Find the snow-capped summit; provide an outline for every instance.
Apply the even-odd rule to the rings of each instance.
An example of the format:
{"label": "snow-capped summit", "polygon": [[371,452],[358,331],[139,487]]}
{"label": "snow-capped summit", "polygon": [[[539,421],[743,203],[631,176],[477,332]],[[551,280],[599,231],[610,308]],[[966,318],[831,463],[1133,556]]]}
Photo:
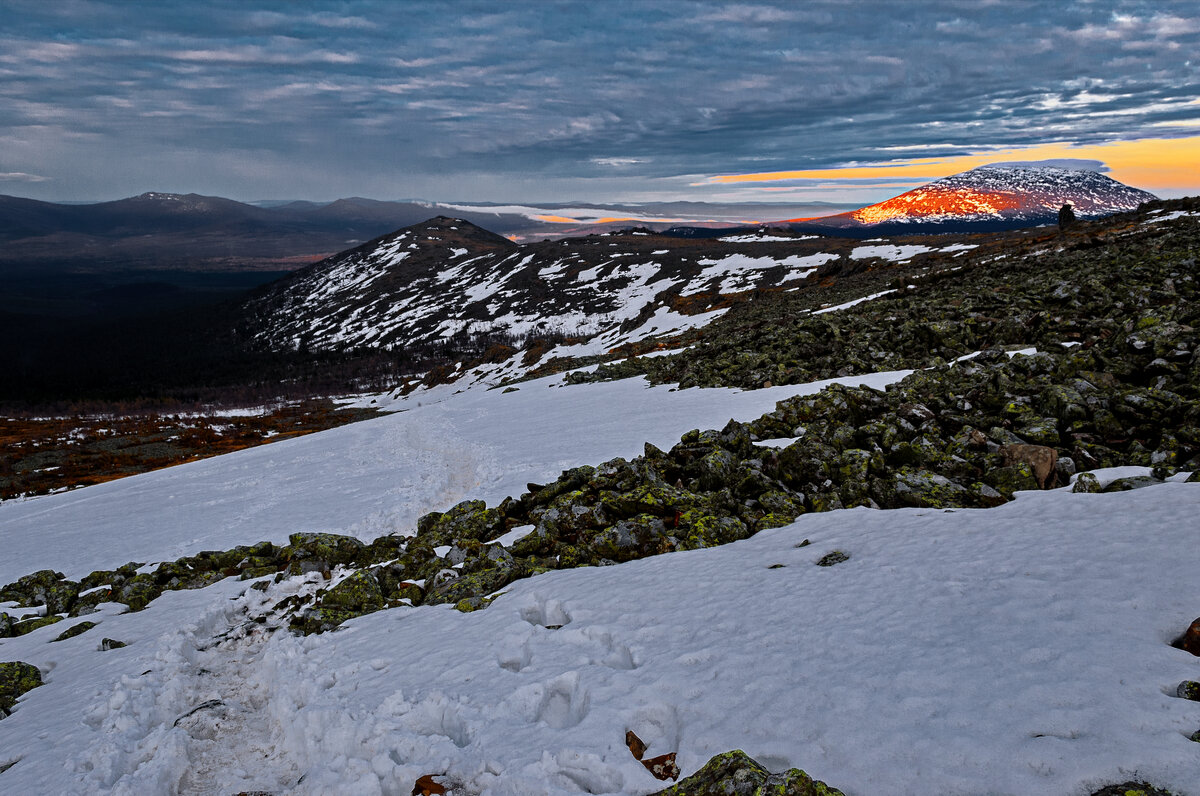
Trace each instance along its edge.
{"label": "snow-capped summit", "polygon": [[1134,209],[1141,203],[1155,199],[1154,195],[1125,185],[1097,172],[1058,168],[1001,165],[981,167],[944,178],[881,203],[854,211],[851,216],[862,223],[877,223],[883,221],[926,221],[940,218],[961,219],[965,216],[1026,219],[1055,216],[1063,204],[1071,204],[1079,217],[1097,217]]}
{"label": "snow-capped summit", "polygon": [[1055,222],[1061,206],[1071,204],[1078,218],[1095,218],[1136,209],[1141,203],[1154,200],[1153,194],[1125,185],[1095,171],[1032,163],[1004,163],[987,165],[940,179],[887,200],[852,212],[821,219],[798,219],[794,221],[810,226],[844,229],[863,227],[874,229],[882,225],[896,225],[900,229],[933,226],[957,229],[963,226],[1018,227]]}

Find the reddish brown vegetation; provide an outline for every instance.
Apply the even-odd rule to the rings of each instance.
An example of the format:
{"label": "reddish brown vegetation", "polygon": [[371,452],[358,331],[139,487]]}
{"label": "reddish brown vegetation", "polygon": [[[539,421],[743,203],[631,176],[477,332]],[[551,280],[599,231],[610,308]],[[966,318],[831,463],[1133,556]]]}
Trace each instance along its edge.
{"label": "reddish brown vegetation", "polygon": [[8,418],[0,420],[0,499],[39,494],[100,483],[122,477],[326,429],[377,415],[376,410],[340,409],[329,399],[314,399],[284,405],[257,416],[234,416],[147,414],[117,416],[83,415],[48,418]]}

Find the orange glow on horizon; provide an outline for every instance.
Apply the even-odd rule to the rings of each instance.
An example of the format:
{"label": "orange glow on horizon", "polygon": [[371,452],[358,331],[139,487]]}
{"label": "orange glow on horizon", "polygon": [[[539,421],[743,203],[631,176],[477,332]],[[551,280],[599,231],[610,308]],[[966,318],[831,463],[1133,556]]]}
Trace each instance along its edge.
{"label": "orange glow on horizon", "polygon": [[1054,143],[1025,148],[1017,148],[944,158],[920,158],[896,162],[839,168],[709,176],[705,184],[732,184],[804,179],[820,179],[840,182],[851,179],[867,179],[916,178],[929,180],[951,175],[994,162],[1020,160],[1043,160],[1065,158],[1096,160],[1104,162],[1109,168],[1108,176],[1125,184],[1149,190],[1200,190],[1200,136],[1180,138],[1143,139],[1077,146],[1066,143]]}

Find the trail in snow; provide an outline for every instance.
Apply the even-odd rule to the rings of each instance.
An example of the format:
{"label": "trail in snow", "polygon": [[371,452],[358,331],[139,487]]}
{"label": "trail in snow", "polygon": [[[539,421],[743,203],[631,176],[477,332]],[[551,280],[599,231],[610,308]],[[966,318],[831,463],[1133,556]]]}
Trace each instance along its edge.
{"label": "trail in snow", "polygon": [[[437,773],[467,794],[645,793],[660,787],[622,747],[624,729],[633,729],[657,753],[677,751],[685,773],[727,748],[743,748],[775,769],[798,765],[852,793],[1083,794],[1136,772],[1185,794],[1200,775],[1189,734],[1200,721],[1195,704],[1168,694],[1180,679],[1196,676],[1194,658],[1166,644],[1195,613],[1183,590],[1200,562],[1187,553],[1200,488],[1169,484],[1118,494],[1027,493],[997,509],[953,511],[857,509],[817,514],[728,546],[659,556],[613,567],[561,571],[514,583],[485,611],[463,615],[445,606],[388,610],[357,619],[335,633],[305,638],[238,630],[269,601],[317,582],[297,579],[230,599],[193,596],[213,607],[197,625],[173,631],[160,644],[153,675],[124,678],[86,713],[97,734],[74,759],[86,772],[81,792],[221,794],[256,788],[279,793],[407,794],[418,776]],[[813,563],[833,548],[849,552],[849,561],[827,569]]]}
{"label": "trail in snow", "polygon": [[[422,774],[439,774],[464,794],[647,793],[659,787],[622,744],[631,728],[658,754],[675,750],[686,774],[720,751],[740,747],[775,770],[796,764],[850,793],[1038,794],[1079,796],[1135,775],[1192,796],[1200,768],[1189,734],[1200,727],[1200,705],[1172,696],[1180,679],[1200,679],[1196,659],[1167,645],[1196,616],[1194,523],[1200,492],[1193,484],[1169,484],[1119,494],[1026,493],[995,510],[852,510],[815,514],[733,545],[537,576],[511,584],[487,610],[463,615],[446,606],[391,609],[350,621],[339,631],[303,639],[254,621],[271,603],[320,585],[317,575],[286,580],[261,592],[231,579],[194,592],[167,592],[136,615],[109,604],[88,618],[101,626],[67,641],[50,643],[73,619],[0,642],[0,659],[30,661],[42,670],[46,685],[24,695],[0,732],[0,791],[35,794],[225,794],[246,791],[407,795]],[[207,527],[211,548],[313,527],[370,534],[437,500],[502,496],[565,466],[638,453],[643,440],[666,446],[691,426],[719,427],[727,417],[760,415],[786,394],[816,390],[821,384],[752,392],[652,389],[640,381],[558,389],[546,381],[523,384],[519,392],[436,393],[408,412],[262,449],[1,509],[8,555],[0,566],[28,573],[41,561],[87,562],[97,552],[136,544],[171,550]],[[813,564],[834,548],[851,556],[833,568]],[[102,636],[128,642],[126,648],[100,651]],[[259,493],[272,510],[253,511]],[[874,376],[877,386],[904,374]]]}

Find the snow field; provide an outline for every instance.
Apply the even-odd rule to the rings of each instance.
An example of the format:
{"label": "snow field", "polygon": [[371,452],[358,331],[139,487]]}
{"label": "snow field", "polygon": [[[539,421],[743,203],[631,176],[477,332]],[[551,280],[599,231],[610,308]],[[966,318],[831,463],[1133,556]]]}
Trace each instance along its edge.
{"label": "snow field", "polygon": [[472,497],[496,504],[506,496],[522,494],[527,482],[553,480],[566,468],[640,454],[646,441],[668,449],[690,428],[720,428],[731,418],[746,420],[762,415],[787,396],[817,392],[829,383],[866,384],[880,388],[909,374],[909,370],[750,391],[651,387],[642,379],[563,387],[561,375],[523,383],[515,393],[473,388],[456,394],[453,384],[416,392],[382,407],[398,411],[392,415],[56,495],[0,504],[0,535],[5,553],[0,559],[0,583],[8,583],[37,570],[49,567],[76,579],[96,569],[111,569],[130,561],[155,562],[262,540],[285,542],[289,534],[301,531],[330,531],[370,539],[390,533],[410,534],[419,516]]}
{"label": "snow field", "polygon": [[[852,510],[815,514],[733,545],[650,558],[617,566],[560,571],[513,583],[486,610],[464,615],[446,606],[392,609],[353,620],[335,632],[305,638],[270,632],[275,602],[328,584],[314,574],[257,589],[230,579],[199,591],[167,592],[139,614],[118,614],[119,605],[0,642],[0,660],[25,660],[40,667],[46,684],[24,695],[0,732],[0,794],[171,793],[408,794],[417,776],[433,774],[467,794],[648,793],[661,787],[623,746],[624,730],[634,729],[654,755],[676,751],[685,776],[719,752],[740,747],[774,771],[796,765],[852,795],[937,793],[1084,796],[1105,784],[1143,777],[1184,796],[1200,794],[1200,754],[1187,736],[1200,728],[1200,705],[1172,696],[1181,679],[1200,679],[1200,660],[1168,645],[1200,612],[1194,586],[1200,553],[1194,541],[1200,491],[1195,484],[1172,483],[1116,494],[1021,493],[1014,502],[989,510]],[[564,387],[556,377],[521,384],[515,393],[443,386],[394,400],[390,416],[63,494],[0,505],[0,583],[48,566],[74,577],[131,560],[152,561],[314,529],[373,536],[410,530],[418,516],[469,497],[495,502],[568,467],[640,454],[643,441],[669,448],[685,430],[759,416],[785,396],[816,391],[830,382],[751,391],[651,388],[641,379]],[[50,641],[85,618],[100,626],[62,643]],[[908,373],[836,380],[882,387]],[[851,557],[831,568],[813,565],[833,549]],[[1100,481],[1146,472],[1144,467],[1099,471]],[[101,652],[105,636],[128,646]]]}
{"label": "snow field", "polygon": [[[661,556],[612,567],[561,571],[514,583],[485,611],[463,615],[446,606],[390,610],[353,620],[338,632],[312,637],[245,635],[213,643],[265,603],[301,586],[293,579],[262,593],[230,580],[198,592],[170,592],[141,614],[102,617],[102,627],[67,642],[45,644],[58,630],[47,627],[4,645],[51,672],[0,727],[5,752],[25,758],[0,779],[13,792],[40,793],[38,783],[55,782],[55,793],[196,793],[258,788],[299,793],[407,794],[418,776],[433,773],[473,794],[647,793],[660,787],[623,746],[624,729],[634,729],[655,755],[676,750],[685,776],[719,752],[741,747],[774,770],[795,765],[851,794],[1081,794],[1138,775],[1187,795],[1200,780],[1200,760],[1187,736],[1200,726],[1200,706],[1171,696],[1179,680],[1197,678],[1197,659],[1167,645],[1197,613],[1192,585],[1200,554],[1192,543],[1200,490],[1187,483],[1114,494],[1022,493],[1014,503],[990,510],[846,510],[814,515],[726,547]],[[99,632],[134,641],[123,650],[95,652]],[[831,568],[813,564],[835,548],[851,556]],[[51,734],[56,751],[29,736]]]}

